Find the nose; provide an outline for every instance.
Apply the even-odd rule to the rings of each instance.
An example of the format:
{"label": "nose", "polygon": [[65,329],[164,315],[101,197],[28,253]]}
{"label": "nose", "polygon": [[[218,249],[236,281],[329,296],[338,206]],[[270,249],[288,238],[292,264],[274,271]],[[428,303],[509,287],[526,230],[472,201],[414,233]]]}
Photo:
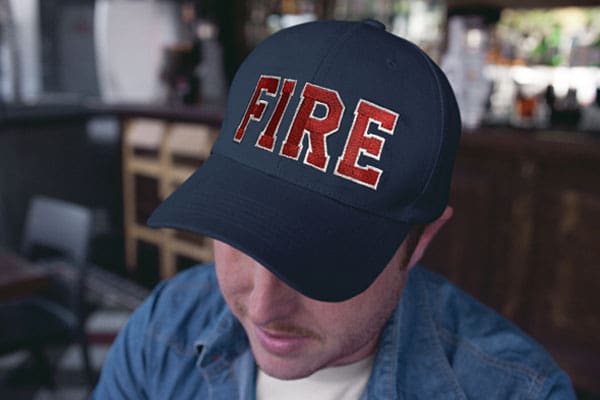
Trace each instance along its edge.
{"label": "nose", "polygon": [[254,271],[254,285],[248,301],[248,314],[251,320],[256,324],[260,326],[264,326],[274,321],[285,319],[290,317],[297,308],[300,294],[290,287],[285,284],[267,269],[258,264]]}

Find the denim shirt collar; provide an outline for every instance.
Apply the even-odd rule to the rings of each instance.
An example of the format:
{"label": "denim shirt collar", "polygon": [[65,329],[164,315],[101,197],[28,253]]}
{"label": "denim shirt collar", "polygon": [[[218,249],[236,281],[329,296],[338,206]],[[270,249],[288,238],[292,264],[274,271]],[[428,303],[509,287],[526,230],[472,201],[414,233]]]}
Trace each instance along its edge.
{"label": "denim shirt collar", "polygon": [[[232,314],[226,306],[218,317],[213,329],[208,331],[194,342],[198,357],[196,365],[208,384],[211,399],[217,399],[254,398],[255,388],[256,367],[244,329],[239,322]],[[251,392],[253,397],[247,397]]]}
{"label": "denim shirt collar", "polygon": [[360,400],[384,398],[439,398],[441,394],[444,399],[467,399],[445,355],[443,346],[439,339],[430,300],[419,268],[415,268],[410,274],[398,306],[384,328],[380,340],[373,370],[365,392]]}

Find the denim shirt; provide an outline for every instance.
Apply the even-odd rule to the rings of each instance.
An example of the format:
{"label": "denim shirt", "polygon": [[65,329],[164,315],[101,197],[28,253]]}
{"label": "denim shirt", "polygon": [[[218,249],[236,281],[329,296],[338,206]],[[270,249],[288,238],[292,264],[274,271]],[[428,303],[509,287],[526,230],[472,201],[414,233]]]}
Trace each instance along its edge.
{"label": "denim shirt", "polygon": [[[382,332],[372,372],[361,399],[575,399],[569,378],[540,346],[500,316],[461,291],[439,276],[417,265],[410,273],[399,304]],[[244,330],[225,304],[219,290],[213,265],[205,265],[192,268],[159,285],[139,309],[133,314],[113,344],[92,399],[205,399],[210,400],[255,399],[256,367]]]}

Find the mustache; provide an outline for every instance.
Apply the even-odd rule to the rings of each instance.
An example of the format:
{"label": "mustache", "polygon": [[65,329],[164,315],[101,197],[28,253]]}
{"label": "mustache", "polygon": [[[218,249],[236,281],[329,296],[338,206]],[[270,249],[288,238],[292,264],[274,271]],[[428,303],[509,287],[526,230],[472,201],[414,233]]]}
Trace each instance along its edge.
{"label": "mustache", "polygon": [[295,336],[310,337],[316,339],[321,340],[320,336],[314,332],[312,330],[295,325],[287,323],[283,321],[274,321],[261,328],[278,333],[282,333],[291,335]]}
{"label": "mustache", "polygon": [[[312,330],[308,328],[306,328],[281,320],[275,320],[263,326],[259,327],[275,334],[280,333],[296,336],[309,337],[321,341],[323,340],[322,337]],[[235,302],[235,306],[238,312],[241,317],[247,317],[248,313],[246,305],[239,302]]]}

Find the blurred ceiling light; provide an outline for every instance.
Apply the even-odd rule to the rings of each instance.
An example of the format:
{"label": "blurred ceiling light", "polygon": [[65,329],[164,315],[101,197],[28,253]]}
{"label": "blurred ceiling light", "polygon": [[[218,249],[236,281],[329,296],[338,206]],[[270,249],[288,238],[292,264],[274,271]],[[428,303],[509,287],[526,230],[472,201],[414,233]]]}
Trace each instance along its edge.
{"label": "blurred ceiling light", "polygon": [[570,87],[571,76],[571,72],[570,68],[564,67],[558,67],[553,70],[552,85],[554,89],[554,92],[557,97],[565,97],[567,94]]}
{"label": "blurred ceiling light", "polygon": [[580,105],[589,105],[594,102],[596,95],[596,85],[592,82],[598,82],[598,76],[600,73],[590,68],[580,67],[572,67],[570,73],[570,87],[576,89],[577,93],[577,100]]}
{"label": "blurred ceiling light", "polygon": [[478,49],[481,47],[483,40],[483,32],[479,29],[470,29],[467,31],[466,38],[466,43],[468,48],[474,49]]}
{"label": "blurred ceiling light", "polygon": [[530,67],[524,66],[514,66],[512,69],[512,76],[515,82],[520,85],[527,85],[538,84],[543,78],[539,72]]}

